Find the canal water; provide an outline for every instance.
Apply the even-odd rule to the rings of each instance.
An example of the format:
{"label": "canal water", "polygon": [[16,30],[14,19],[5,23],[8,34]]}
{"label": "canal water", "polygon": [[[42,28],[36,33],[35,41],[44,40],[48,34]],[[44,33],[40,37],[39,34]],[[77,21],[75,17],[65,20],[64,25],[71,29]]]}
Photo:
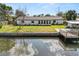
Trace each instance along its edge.
{"label": "canal water", "polygon": [[58,39],[60,38],[52,37],[15,37],[17,38],[13,37],[0,37],[0,55],[3,56],[78,56],[79,55],[79,51],[78,46],[79,46],[77,43],[76,47],[77,46],[76,48],[74,45],[65,45]]}

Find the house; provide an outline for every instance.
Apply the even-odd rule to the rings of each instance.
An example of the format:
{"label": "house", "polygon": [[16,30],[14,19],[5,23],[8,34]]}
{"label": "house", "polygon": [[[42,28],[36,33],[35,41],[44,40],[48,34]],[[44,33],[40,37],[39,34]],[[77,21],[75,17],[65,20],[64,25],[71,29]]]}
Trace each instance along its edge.
{"label": "house", "polygon": [[67,21],[67,27],[72,28],[79,28],[79,20],[74,20],[76,21]]}
{"label": "house", "polygon": [[55,16],[45,17],[36,17],[30,16],[26,16],[24,17],[19,17],[15,20],[15,24],[18,25],[46,25],[59,24],[63,24],[63,22],[64,22],[62,17]]}

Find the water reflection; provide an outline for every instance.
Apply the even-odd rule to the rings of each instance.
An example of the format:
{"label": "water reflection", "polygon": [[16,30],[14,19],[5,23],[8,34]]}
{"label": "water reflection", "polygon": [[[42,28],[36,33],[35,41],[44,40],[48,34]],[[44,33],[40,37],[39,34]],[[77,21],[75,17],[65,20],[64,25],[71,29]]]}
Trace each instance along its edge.
{"label": "water reflection", "polygon": [[15,41],[14,40],[6,39],[6,40],[2,38],[1,40],[0,38],[0,52],[1,54],[0,55],[4,53],[5,52],[6,52],[12,48],[15,44]]}
{"label": "water reflection", "polygon": [[24,37],[26,38],[22,37],[18,37],[16,38],[0,38],[0,55],[13,56],[29,56],[27,55],[33,56],[31,55],[40,56],[58,56],[56,55],[61,56],[62,55],[63,56],[68,55],[66,56],[71,56],[75,55],[73,56],[77,55],[75,56],[79,55],[79,51],[78,48],[79,45],[76,45],[78,47],[75,48],[74,49],[74,45],[64,45],[61,41],[60,42],[58,38],[50,37],[52,38],[48,37],[41,37],[43,38],[37,37]]}
{"label": "water reflection", "polygon": [[60,44],[64,49],[65,50],[76,51],[77,51],[78,48],[79,50],[79,43],[68,44],[61,41],[59,42]]}

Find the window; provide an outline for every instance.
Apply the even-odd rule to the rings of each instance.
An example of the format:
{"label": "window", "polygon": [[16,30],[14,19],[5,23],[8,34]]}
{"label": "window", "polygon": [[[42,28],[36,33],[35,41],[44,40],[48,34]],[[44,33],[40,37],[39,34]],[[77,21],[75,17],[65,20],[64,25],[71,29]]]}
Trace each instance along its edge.
{"label": "window", "polygon": [[51,24],[51,20],[49,20],[49,24]]}
{"label": "window", "polygon": [[43,20],[41,20],[41,24],[43,24]]}
{"label": "window", "polygon": [[44,23],[45,25],[45,21],[44,19]]}
{"label": "window", "polygon": [[24,20],[20,21],[23,23],[24,23]]}
{"label": "window", "polygon": [[39,19],[38,24],[40,24],[40,20]]}
{"label": "window", "polygon": [[47,19],[47,23],[48,25],[48,21]]}
{"label": "window", "polygon": [[31,23],[34,23],[34,21],[31,21]]}

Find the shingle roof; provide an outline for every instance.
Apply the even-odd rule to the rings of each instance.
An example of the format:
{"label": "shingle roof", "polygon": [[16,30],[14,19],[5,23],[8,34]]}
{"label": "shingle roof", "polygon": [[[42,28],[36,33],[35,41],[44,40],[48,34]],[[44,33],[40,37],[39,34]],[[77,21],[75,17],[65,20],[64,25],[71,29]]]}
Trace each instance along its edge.
{"label": "shingle roof", "polygon": [[24,17],[18,17],[17,20],[49,20],[58,19],[62,19],[64,18],[56,16],[44,17],[34,17],[30,16],[26,16]]}

